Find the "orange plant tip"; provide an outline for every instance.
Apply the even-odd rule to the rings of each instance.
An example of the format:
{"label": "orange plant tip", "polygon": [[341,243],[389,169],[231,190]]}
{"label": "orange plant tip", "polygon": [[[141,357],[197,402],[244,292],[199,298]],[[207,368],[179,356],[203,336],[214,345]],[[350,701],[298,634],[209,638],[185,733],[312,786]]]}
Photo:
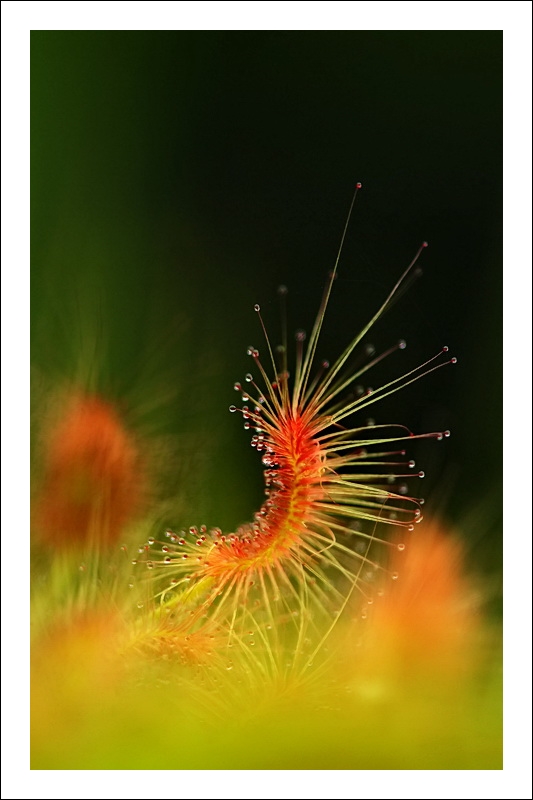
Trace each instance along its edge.
{"label": "orange plant tip", "polygon": [[80,394],[71,398],[60,421],[54,425],[48,433],[45,450],[44,467],[34,511],[35,529],[40,539],[54,547],[64,547],[95,544],[112,546],[120,538],[124,527],[137,513],[142,503],[143,483],[140,452],[134,436],[127,430],[116,408],[109,402],[97,396]]}
{"label": "orange plant tip", "polygon": [[431,673],[436,680],[467,675],[481,653],[481,647],[478,628],[480,624],[477,595],[465,572],[464,555],[460,540],[446,525],[437,519],[426,519],[423,531],[411,536],[406,545],[402,542],[392,551],[389,565],[397,579],[393,587],[388,587],[374,607],[371,632],[367,646],[367,656],[373,660],[371,670],[381,669],[413,678],[421,673]]}

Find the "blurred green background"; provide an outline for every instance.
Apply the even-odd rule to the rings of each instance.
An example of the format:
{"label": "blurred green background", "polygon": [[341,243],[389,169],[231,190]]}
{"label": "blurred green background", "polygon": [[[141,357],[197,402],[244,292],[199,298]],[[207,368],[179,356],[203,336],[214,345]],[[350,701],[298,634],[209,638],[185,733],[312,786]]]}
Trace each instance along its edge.
{"label": "blurred green background", "polygon": [[437,372],[364,413],[380,422],[402,422],[419,431],[452,428],[450,441],[420,445],[413,453],[426,474],[424,490],[429,510],[442,512],[464,532],[475,566],[497,576],[501,558],[501,71],[501,31],[343,31],[337,32],[211,31],[31,31],[32,262],[32,367],[42,384],[78,379],[120,401],[134,422],[152,434],[177,442],[177,468],[168,488],[183,498],[176,508],[176,524],[204,523],[230,529],[248,519],[262,497],[261,469],[238,420],[226,411],[235,398],[232,384],[250,369],[246,346],[264,347],[253,304],[259,302],[274,343],[280,331],[276,286],[289,286],[289,330],[312,325],[326,275],[333,264],[355,181],[363,182],[326,322],[319,356],[332,359],[376,310],[424,238],[431,243],[422,260],[424,274],[369,336],[378,349],[405,337],[409,347],[386,362],[371,383],[393,378],[449,345],[459,366]]}

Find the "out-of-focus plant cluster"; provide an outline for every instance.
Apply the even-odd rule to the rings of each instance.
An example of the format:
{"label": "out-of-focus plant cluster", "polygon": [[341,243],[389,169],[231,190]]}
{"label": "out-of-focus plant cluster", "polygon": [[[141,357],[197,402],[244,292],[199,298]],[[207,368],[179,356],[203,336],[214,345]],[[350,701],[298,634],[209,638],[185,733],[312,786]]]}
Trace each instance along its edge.
{"label": "out-of-focus plant cluster", "polygon": [[48,416],[39,433],[33,491],[32,664],[32,769],[501,769],[501,704],[499,636],[483,615],[483,588],[469,576],[459,537],[436,519],[426,519],[410,536],[406,546],[392,547],[387,572],[375,574],[370,593],[354,592],[323,629],[327,636],[315,638],[301,604],[297,619],[289,619],[287,608],[271,599],[276,631],[233,626],[230,641],[225,620],[197,614],[205,594],[184,590],[169,601],[161,602],[149,569],[132,563],[146,557],[145,545],[157,516],[156,492],[151,489],[149,445],[129,429],[116,405],[100,397],[71,392]]}

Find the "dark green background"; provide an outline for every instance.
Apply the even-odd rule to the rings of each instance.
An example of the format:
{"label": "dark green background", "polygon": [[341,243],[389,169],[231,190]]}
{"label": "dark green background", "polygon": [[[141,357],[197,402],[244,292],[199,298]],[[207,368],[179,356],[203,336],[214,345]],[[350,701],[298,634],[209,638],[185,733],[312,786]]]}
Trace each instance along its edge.
{"label": "dark green background", "polygon": [[244,350],[250,342],[261,348],[262,337],[252,305],[260,301],[272,339],[278,339],[277,284],[288,284],[291,329],[311,326],[328,269],[332,266],[355,181],[364,182],[327,318],[320,354],[332,359],[378,307],[424,238],[431,244],[423,256],[424,276],[379,324],[369,339],[382,348],[404,336],[409,348],[391,358],[372,379],[373,385],[400,374],[449,344],[459,366],[439,371],[369,411],[378,422],[403,422],[418,430],[453,429],[451,440],[417,447],[415,454],[428,475],[424,489],[430,506],[460,524],[479,565],[498,569],[500,558],[501,478],[501,35],[500,31],[353,31],[339,32],[35,31],[31,33],[32,207],[32,355],[34,368],[45,384],[78,377],[81,363],[87,383],[120,400],[137,423],[156,435],[175,435],[179,453],[175,479],[195,516],[175,522],[219,524],[229,529],[248,518],[261,497],[261,470],[238,419],[226,412],[235,395],[231,387],[250,367]]}

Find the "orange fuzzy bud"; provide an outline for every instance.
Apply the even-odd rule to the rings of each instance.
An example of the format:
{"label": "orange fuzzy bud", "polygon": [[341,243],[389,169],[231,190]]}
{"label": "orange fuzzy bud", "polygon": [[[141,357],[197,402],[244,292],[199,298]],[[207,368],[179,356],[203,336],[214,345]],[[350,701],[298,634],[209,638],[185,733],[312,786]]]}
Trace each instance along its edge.
{"label": "orange fuzzy bud", "polygon": [[433,679],[456,678],[467,673],[480,649],[478,616],[472,587],[464,574],[462,545],[437,520],[430,520],[420,527],[405,548],[401,544],[391,559],[392,574],[396,579],[374,605],[365,649],[371,671],[396,677],[401,680],[418,680],[424,675]]}
{"label": "orange fuzzy bud", "polygon": [[141,505],[142,485],[139,450],[132,435],[126,430],[115,409],[111,404],[95,396],[77,396],[71,402],[61,420],[49,433],[44,461],[44,475],[35,509],[34,518],[39,535],[48,543],[57,547],[98,543],[109,545],[117,541],[125,524],[133,517]]}

